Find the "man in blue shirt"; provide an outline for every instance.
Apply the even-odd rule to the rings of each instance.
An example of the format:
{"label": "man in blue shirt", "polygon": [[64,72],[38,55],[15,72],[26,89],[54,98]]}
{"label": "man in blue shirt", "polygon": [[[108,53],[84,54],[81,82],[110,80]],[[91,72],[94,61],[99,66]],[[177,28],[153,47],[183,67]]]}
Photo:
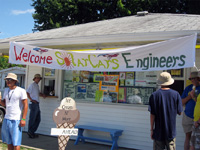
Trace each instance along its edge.
{"label": "man in blue shirt", "polygon": [[165,150],[166,147],[167,149],[168,150],[175,150],[176,148],[175,142],[176,132],[176,118],[177,114],[181,115],[181,113],[183,110],[182,105],[182,101],[180,95],[177,91],[170,89],[169,86],[170,85],[174,83],[174,80],[168,72],[162,72],[159,77],[157,81],[157,84],[161,86],[161,88],[153,93],[152,94],[149,99],[149,108],[148,110],[150,111],[151,135],[152,140],[154,140],[153,147],[154,150]]}
{"label": "man in blue shirt", "polygon": [[183,115],[182,124],[185,134],[184,150],[189,150],[189,145],[191,137],[193,122],[194,116],[193,118],[194,108],[196,103],[193,98],[194,98],[194,95],[198,95],[200,91],[200,86],[199,82],[200,78],[199,77],[199,73],[197,72],[192,72],[191,71],[189,80],[191,80],[192,84],[186,87],[181,97],[182,99],[182,103],[184,107],[185,104],[185,109]]}

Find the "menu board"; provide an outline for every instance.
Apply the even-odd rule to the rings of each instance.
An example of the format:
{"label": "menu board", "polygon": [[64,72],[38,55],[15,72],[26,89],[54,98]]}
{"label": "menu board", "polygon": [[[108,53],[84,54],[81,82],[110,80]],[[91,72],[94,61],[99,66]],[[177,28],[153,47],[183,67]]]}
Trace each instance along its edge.
{"label": "menu board", "polygon": [[75,98],[78,99],[86,99],[86,84],[77,84],[76,93]]}
{"label": "menu board", "polygon": [[104,81],[104,76],[101,75],[103,74],[94,74],[93,77],[93,81],[96,82]]}
{"label": "menu board", "polygon": [[90,100],[95,101],[96,90],[97,92],[99,89],[99,84],[97,83],[89,83],[85,86],[87,86],[86,89],[86,100]]}
{"label": "menu board", "polygon": [[134,78],[135,73],[133,72],[126,72],[125,86],[134,86],[134,80],[135,76]]}
{"label": "menu board", "polygon": [[104,80],[99,82],[99,91],[103,91],[102,97],[100,101],[105,102],[110,102],[117,103],[118,101],[118,97],[119,81],[119,75],[100,75],[102,76]]}
{"label": "menu board", "polygon": [[135,79],[135,86],[150,87],[157,87],[157,81],[158,75],[157,77],[158,72],[152,71],[148,71],[146,72],[136,72],[135,77],[136,81]]}
{"label": "menu board", "polygon": [[99,89],[99,83],[73,83],[65,82],[64,85],[64,90],[63,97],[69,97],[73,98],[77,100],[82,99],[91,101],[95,101],[96,90],[97,92]]}
{"label": "menu board", "polygon": [[68,97],[75,98],[76,90],[75,91],[76,87],[75,89],[76,85],[73,83],[69,83],[65,82],[64,85],[64,90],[63,97]]}
{"label": "menu board", "polygon": [[119,82],[119,75],[100,75],[102,76],[104,80],[99,82],[99,90],[102,91],[103,91],[118,92]]}

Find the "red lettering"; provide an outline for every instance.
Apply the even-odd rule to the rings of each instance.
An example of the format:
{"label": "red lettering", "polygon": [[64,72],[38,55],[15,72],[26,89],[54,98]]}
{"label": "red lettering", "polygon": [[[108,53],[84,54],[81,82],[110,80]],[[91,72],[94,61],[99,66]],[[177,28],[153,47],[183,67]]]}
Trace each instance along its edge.
{"label": "red lettering", "polygon": [[22,57],[25,62],[29,61],[25,58],[29,55],[27,53],[23,53]]}
{"label": "red lettering", "polygon": [[[31,51],[30,49],[28,57],[28,60],[29,62]],[[30,59],[30,61],[31,61],[31,60]]]}
{"label": "red lettering", "polygon": [[36,56],[35,59],[35,63],[38,63],[39,61],[39,56]]}
{"label": "red lettering", "polygon": [[22,48],[19,56],[17,56],[16,50],[16,46],[14,46],[15,56],[17,61],[19,59],[21,62],[21,55],[24,49],[25,48]]}
{"label": "red lettering", "polygon": [[46,57],[44,56],[43,58],[41,55],[40,60],[39,62],[40,64],[43,59],[43,64],[45,64],[45,61]]}
{"label": "red lettering", "polygon": [[[35,57],[35,55],[31,55],[30,58],[30,62],[33,63],[34,63],[32,59],[32,57]],[[29,54],[30,54],[30,53],[29,52]]]}
{"label": "red lettering", "polygon": [[20,53],[18,56],[16,50],[16,46],[14,46],[14,48],[15,56],[16,60],[20,60],[21,62],[21,58],[24,62],[37,63],[41,63],[46,64],[44,63],[51,64],[53,59],[51,56],[46,56],[48,57],[44,56],[40,56],[36,55],[36,56],[31,54],[31,50],[30,49],[29,53],[24,52],[23,54],[23,52],[24,48],[22,48]]}
{"label": "red lettering", "polygon": [[46,62],[49,64],[51,64],[53,59],[52,58],[51,56],[48,56]]}

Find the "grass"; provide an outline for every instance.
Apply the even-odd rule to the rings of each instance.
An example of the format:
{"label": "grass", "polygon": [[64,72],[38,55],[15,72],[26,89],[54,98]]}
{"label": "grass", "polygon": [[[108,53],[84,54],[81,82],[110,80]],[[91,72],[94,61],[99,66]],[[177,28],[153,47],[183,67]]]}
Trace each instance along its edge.
{"label": "grass", "polygon": [[[0,150],[7,150],[7,144],[0,142]],[[33,150],[35,149],[26,148],[21,146],[20,149],[21,150]]]}

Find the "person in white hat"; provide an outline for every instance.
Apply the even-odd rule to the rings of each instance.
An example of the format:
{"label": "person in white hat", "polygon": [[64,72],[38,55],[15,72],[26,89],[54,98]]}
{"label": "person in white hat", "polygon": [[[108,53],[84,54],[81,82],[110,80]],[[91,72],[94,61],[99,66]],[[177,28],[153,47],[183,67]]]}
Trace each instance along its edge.
{"label": "person in white hat", "polygon": [[30,138],[35,138],[39,136],[36,134],[35,133],[39,126],[41,120],[41,116],[39,104],[40,101],[39,96],[45,96],[41,93],[40,93],[39,89],[39,85],[38,84],[42,78],[40,74],[35,74],[33,80],[34,82],[30,84],[27,90],[27,95],[30,101],[29,108],[30,108],[29,121],[28,127],[28,131],[27,133]]}
{"label": "person in white hat", "polygon": [[20,150],[20,148],[22,137],[22,126],[23,128],[26,124],[26,117],[28,109],[27,96],[26,91],[20,87],[19,87],[15,84],[18,82],[17,77],[17,75],[13,73],[8,73],[7,77],[3,80],[5,80],[8,87],[9,88],[6,88],[4,92],[3,99],[1,102],[2,105],[6,106],[6,113],[3,121],[1,133],[3,142],[7,143],[8,147],[8,150]]}
{"label": "person in white hat", "polygon": [[152,94],[149,99],[149,107],[148,109],[150,113],[150,125],[151,137],[153,141],[154,139],[153,148],[155,150],[166,150],[164,149],[171,150],[175,150],[176,148],[175,142],[176,132],[176,118],[177,114],[181,115],[181,113],[183,110],[182,105],[182,101],[180,95],[177,91],[170,89],[169,86],[170,85],[174,83],[174,80],[168,72],[162,72],[159,77],[157,81],[157,84],[161,86],[161,88],[153,93]]}
{"label": "person in white hat", "polygon": [[183,112],[182,124],[185,135],[184,150],[189,150],[191,137],[192,132],[192,128],[194,121],[193,122],[194,116],[194,110],[196,103],[194,99],[197,97],[200,92],[200,86],[199,82],[200,78],[199,72],[196,71],[192,72],[190,74],[189,80],[193,83],[185,88],[181,97],[182,99],[182,103],[185,107],[184,114]]}

